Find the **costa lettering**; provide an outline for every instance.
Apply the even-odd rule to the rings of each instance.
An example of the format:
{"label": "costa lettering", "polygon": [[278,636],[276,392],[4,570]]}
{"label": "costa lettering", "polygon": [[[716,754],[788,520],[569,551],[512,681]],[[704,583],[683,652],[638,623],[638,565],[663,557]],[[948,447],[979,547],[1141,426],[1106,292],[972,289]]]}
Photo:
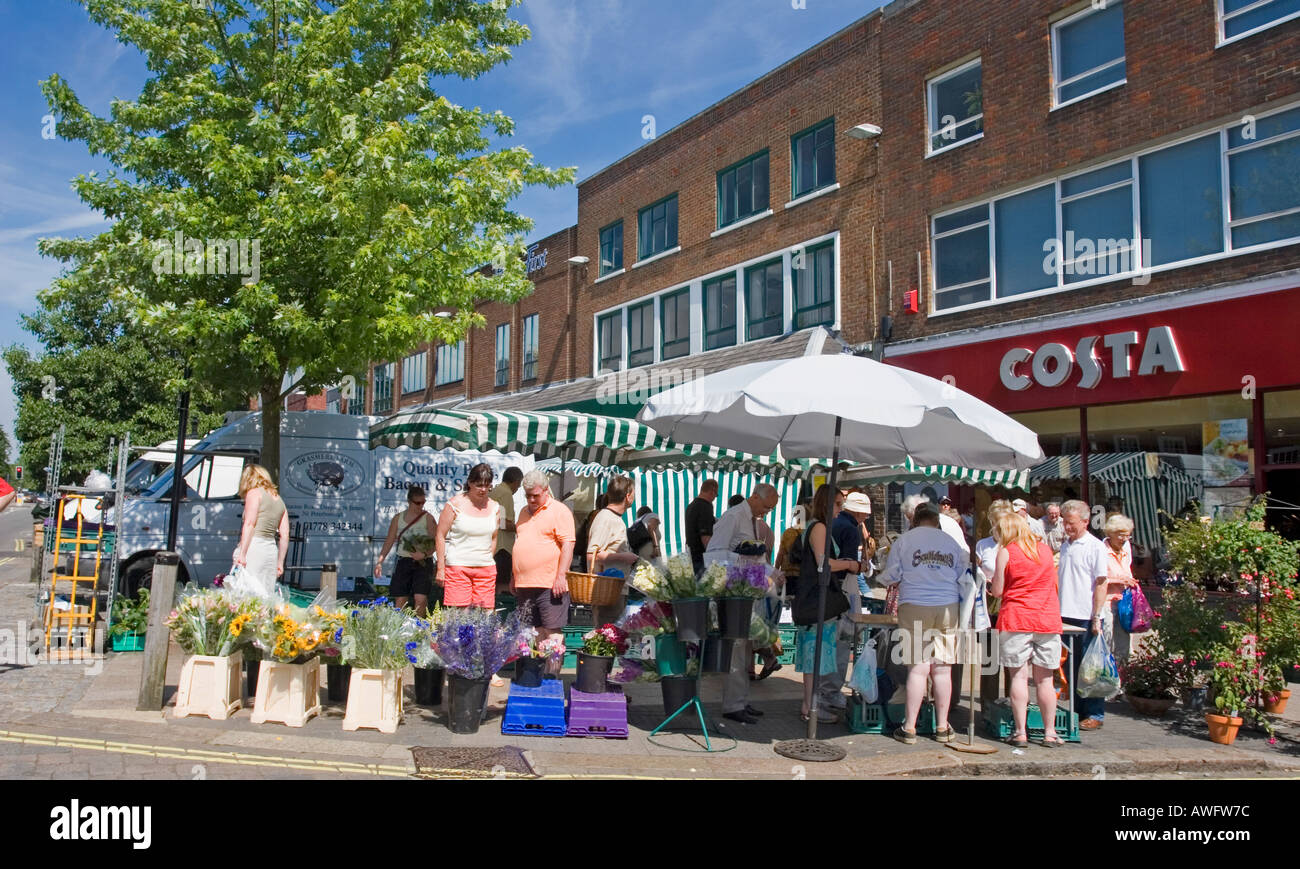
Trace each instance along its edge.
{"label": "costa lettering", "polygon": [[[1073,350],[1064,344],[1051,342],[1042,345],[1035,351],[1025,348],[1011,348],[1003,355],[999,368],[1001,383],[1009,390],[1022,391],[1034,384],[1050,388],[1067,384],[1077,367],[1079,388],[1095,389],[1102,381],[1104,368],[1097,354],[1097,343],[1110,352],[1110,376],[1116,379],[1132,377],[1131,352],[1140,346],[1141,353],[1136,372],[1137,376],[1149,376],[1160,372],[1181,373],[1185,368],[1171,328],[1166,325],[1150,328],[1142,342],[1136,330],[1080,338]],[[1027,365],[1027,372],[1019,369]]]}

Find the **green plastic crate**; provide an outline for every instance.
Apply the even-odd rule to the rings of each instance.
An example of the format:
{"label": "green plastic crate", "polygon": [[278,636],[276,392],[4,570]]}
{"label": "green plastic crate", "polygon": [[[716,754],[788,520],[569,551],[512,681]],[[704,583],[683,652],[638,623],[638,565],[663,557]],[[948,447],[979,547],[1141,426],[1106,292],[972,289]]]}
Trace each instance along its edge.
{"label": "green plastic crate", "polygon": [[[777,656],[777,662],[784,666],[794,666],[796,654],[792,645],[788,650]],[[761,667],[765,663],[760,655],[755,654],[755,666]]]}
{"label": "green plastic crate", "polygon": [[[937,722],[935,710],[933,703],[927,700],[922,705],[918,714],[915,732],[919,735],[933,735],[937,729]],[[905,719],[905,704],[901,703],[895,704],[891,703],[886,706],[887,717],[891,727],[901,727]]]}
{"label": "green plastic crate", "polygon": [[567,626],[562,629],[565,640],[566,649],[572,650],[581,649],[583,642],[583,636],[592,629],[589,627],[583,627]]}
{"label": "green plastic crate", "polygon": [[[1015,729],[1013,714],[1008,697],[984,704],[983,713],[984,724],[987,732],[991,737],[1003,740],[1011,737]],[[1058,736],[1067,742],[1081,742],[1078,713],[1069,713],[1068,707],[1057,705],[1055,717],[1055,728]],[[1029,704],[1027,712],[1026,729],[1030,739],[1041,739],[1045,732],[1041,712],[1037,704]]]}
{"label": "green plastic crate", "polygon": [[111,643],[112,650],[116,652],[130,652],[143,651],[145,647],[145,634],[141,633],[137,634],[116,635],[112,636]]}
{"label": "green plastic crate", "polygon": [[852,699],[848,704],[848,726],[851,732],[862,733],[880,734],[886,732],[886,715],[884,706],[878,703],[870,704]]}

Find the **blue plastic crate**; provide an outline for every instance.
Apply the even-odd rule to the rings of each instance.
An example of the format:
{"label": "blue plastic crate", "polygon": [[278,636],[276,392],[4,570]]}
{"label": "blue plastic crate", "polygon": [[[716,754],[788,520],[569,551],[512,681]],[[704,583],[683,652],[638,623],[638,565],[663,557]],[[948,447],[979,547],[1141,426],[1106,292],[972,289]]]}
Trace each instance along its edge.
{"label": "blue plastic crate", "polygon": [[538,736],[564,736],[566,732],[565,701],[563,683],[557,679],[547,679],[538,688],[527,688],[511,683],[506,709],[501,728],[503,734]]}

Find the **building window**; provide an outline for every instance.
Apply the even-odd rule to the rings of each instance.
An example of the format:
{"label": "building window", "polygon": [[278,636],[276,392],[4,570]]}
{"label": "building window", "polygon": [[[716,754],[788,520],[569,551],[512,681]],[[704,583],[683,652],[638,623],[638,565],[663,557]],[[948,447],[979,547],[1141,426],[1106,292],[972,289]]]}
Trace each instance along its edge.
{"label": "building window", "polygon": [[538,354],[538,314],[533,314],[524,318],[523,323],[522,346],[523,361],[521,375],[521,381],[530,381],[536,379],[537,375],[536,369]]}
{"label": "building window", "polygon": [[[1131,160],[1062,180],[1060,186],[1061,225],[1065,240],[1062,250],[1060,270],[1064,283],[1074,283],[1102,275],[1117,274],[1133,270],[1125,267],[1135,265],[1133,246],[1133,181]],[[1077,244],[1081,240],[1090,240],[1090,245]]]}
{"label": "building window", "polygon": [[819,325],[832,325],[834,321],[834,290],[835,282],[833,241],[800,251],[792,260],[792,275],[794,291],[794,330]]}
{"label": "building window", "polygon": [[510,324],[506,323],[498,325],[496,332],[496,346],[494,387],[500,387],[508,385],[509,381],[510,353]]}
{"label": "building window", "polygon": [[661,311],[660,318],[662,334],[661,359],[667,360],[689,355],[690,351],[690,292],[688,287],[661,297]]}
{"label": "building window", "polygon": [[599,275],[602,276],[623,269],[623,224],[621,220],[604,228],[600,232],[600,258]]}
{"label": "building window", "polygon": [[427,351],[420,351],[405,358],[402,365],[402,393],[405,394],[418,391],[423,391],[427,386]]}
{"label": "building window", "polygon": [[1102,8],[1093,7],[1059,21],[1052,28],[1054,95],[1055,105],[1062,106],[1124,83],[1126,79],[1123,6],[1119,0],[1112,0]]}
{"label": "building window", "polygon": [[929,153],[933,154],[982,136],[982,66],[979,58],[930,80],[927,84],[929,129]]}
{"label": "building window", "polygon": [[834,119],[832,118],[792,137],[792,200],[812,192],[835,183]]}
{"label": "building window", "polygon": [[441,386],[463,380],[464,376],[464,349],[465,343],[463,339],[453,344],[443,344],[437,348],[435,380],[435,385]]}
{"label": "building window", "polygon": [[1220,134],[1214,134],[1145,155],[1138,159],[1139,169],[1142,238],[1151,244],[1151,265],[1162,265],[1224,251],[1222,208]]}
{"label": "building window", "polygon": [[1300,17],[1300,2],[1296,0],[1216,0],[1220,37],[1221,42],[1243,38],[1289,20]]}
{"label": "building window", "polygon": [[782,263],[778,260],[746,270],[746,340],[754,340],[782,334],[784,330],[784,284]]}
{"label": "building window", "polygon": [[638,218],[638,259],[644,259],[663,252],[677,246],[678,228],[678,206],[676,194],[640,210]]}
{"label": "building window", "polygon": [[734,273],[729,274],[703,282],[704,332],[704,349],[709,350],[736,345],[736,279]]}
{"label": "building window", "polygon": [[628,368],[654,363],[654,302],[650,300],[627,308],[628,350]]}
{"label": "building window", "polygon": [[767,210],[769,202],[769,154],[764,151],[718,173],[717,182],[718,195],[717,216],[717,227],[721,228],[742,219]]}
{"label": "building window", "polygon": [[985,204],[952,214],[934,218],[933,224],[933,249],[932,253],[935,288],[934,309],[939,310],[990,301],[991,295],[990,260],[990,231],[989,206]]}
{"label": "building window", "polygon": [[994,205],[995,247],[995,283],[997,298],[1003,298],[1057,286],[1057,270],[1045,255],[1056,236],[1056,196],[1054,183],[998,200]]}
{"label": "building window", "polygon": [[395,363],[389,363],[375,366],[373,374],[373,413],[377,415],[390,413],[393,408],[393,384],[395,372]]}
{"label": "building window", "polygon": [[1300,108],[1296,108],[1255,120],[1250,129],[1240,123],[1228,128],[1228,150],[1230,242],[1234,250],[1300,236]]}
{"label": "building window", "polygon": [[622,369],[622,311],[620,310],[598,317],[598,330],[599,371],[616,371]]}

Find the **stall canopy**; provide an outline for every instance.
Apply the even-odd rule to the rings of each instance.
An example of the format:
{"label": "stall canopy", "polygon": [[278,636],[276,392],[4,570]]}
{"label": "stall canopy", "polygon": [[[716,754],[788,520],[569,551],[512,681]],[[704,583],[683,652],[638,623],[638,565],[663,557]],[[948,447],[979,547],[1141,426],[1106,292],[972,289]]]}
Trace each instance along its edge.
{"label": "stall canopy", "polygon": [[998,471],[974,469],[955,465],[921,465],[909,457],[902,463],[886,467],[874,467],[856,466],[842,472],[845,482],[878,484],[920,482],[942,482],[975,485],[1001,486],[1028,490],[1029,470],[1010,470]]}
{"label": "stall canopy", "polygon": [[[1200,478],[1187,473],[1156,453],[1146,452],[1118,452],[1089,454],[1089,478],[1106,484],[1109,496],[1123,499],[1125,512],[1134,522],[1134,541],[1152,548],[1161,549],[1159,511],[1177,515],[1189,501],[1203,499],[1203,483]],[[1049,458],[1029,470],[1030,485],[1049,480],[1081,480],[1081,457],[1075,454]]]}
{"label": "stall canopy", "polygon": [[632,475],[635,485],[635,509],[626,512],[625,520],[630,521],[642,506],[649,506],[662,522],[662,547],[665,558],[687,550],[685,535],[685,516],[687,507],[696,496],[705,480],[714,479],[720,487],[713,504],[715,517],[727,509],[727,502],[735,495],[749,496],[759,483],[768,483],[775,487],[779,498],[776,508],[764,517],[779,541],[781,535],[792,523],[798,496],[799,480],[784,476],[748,474],[737,471],[712,472],[689,470],[663,471],[644,471],[634,468]]}

